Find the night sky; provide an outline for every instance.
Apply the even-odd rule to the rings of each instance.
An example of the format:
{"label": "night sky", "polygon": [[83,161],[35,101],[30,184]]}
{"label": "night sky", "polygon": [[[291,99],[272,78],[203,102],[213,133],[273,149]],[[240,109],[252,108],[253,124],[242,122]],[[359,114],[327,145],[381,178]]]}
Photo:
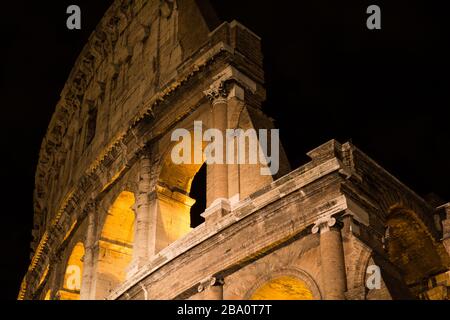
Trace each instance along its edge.
{"label": "night sky", "polygon": [[[287,1],[235,0],[211,0],[220,17],[225,20],[238,20],[263,38],[268,99],[264,106],[265,112],[274,118],[293,168],[308,161],[305,153],[332,138],[344,142],[351,139],[353,143],[422,196],[433,192],[445,200],[450,201],[450,177],[449,162],[450,136],[449,121],[450,55],[446,45],[450,38],[448,31],[448,11],[440,2],[404,0],[381,2],[321,0]],[[0,93],[2,210],[1,229],[2,256],[0,260],[0,299],[15,299],[23,276],[28,266],[32,226],[34,177],[40,146],[61,91],[75,61],[90,34],[112,1],[97,0],[47,1],[8,1],[1,4],[0,31]],[[66,27],[66,7],[71,4],[80,5],[82,12],[82,31],[69,31]],[[371,4],[378,4],[382,11],[382,30],[371,31],[366,28],[366,8]]]}

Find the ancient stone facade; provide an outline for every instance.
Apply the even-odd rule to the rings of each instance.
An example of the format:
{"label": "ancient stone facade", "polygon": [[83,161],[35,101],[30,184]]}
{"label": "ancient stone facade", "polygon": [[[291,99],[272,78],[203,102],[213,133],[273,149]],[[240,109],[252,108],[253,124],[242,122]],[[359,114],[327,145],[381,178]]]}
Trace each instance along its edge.
{"label": "ancient stone facade", "polygon": [[[117,0],[103,18],[78,59],[63,91],[42,146],[36,177],[34,238],[31,264],[22,284],[18,299],[406,299],[445,299],[449,297],[450,277],[450,205],[435,208],[414,193],[350,143],[329,142],[308,153],[312,161],[291,172],[282,151],[280,172],[275,176],[260,176],[260,165],[207,165],[207,177],[205,223],[195,228],[190,227],[190,209],[195,200],[190,197],[191,182],[202,165],[175,165],[171,159],[171,134],[176,127],[192,130],[194,121],[202,121],[207,128],[230,129],[272,128],[272,121],[260,111],[265,95],[260,38],[237,21],[220,23],[206,1],[182,0]],[[367,285],[371,265],[381,269],[380,286],[376,289]]]}

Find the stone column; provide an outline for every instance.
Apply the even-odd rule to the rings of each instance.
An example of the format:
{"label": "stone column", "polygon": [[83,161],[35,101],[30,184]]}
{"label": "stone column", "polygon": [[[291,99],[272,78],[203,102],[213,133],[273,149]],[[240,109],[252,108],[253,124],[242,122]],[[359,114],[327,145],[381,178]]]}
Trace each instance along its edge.
{"label": "stone column", "polygon": [[[232,206],[238,203],[241,199],[240,173],[239,154],[239,146],[238,137],[235,136],[235,141],[232,146],[227,145],[227,148],[234,148],[228,151],[234,153],[230,157],[231,163],[228,164],[228,189],[229,201]],[[243,113],[245,113],[246,106],[245,101],[245,89],[237,83],[233,83],[230,87],[228,98],[228,117],[230,130],[238,128],[246,131],[247,128],[240,128],[240,121]],[[256,178],[261,177],[259,173],[253,177]],[[253,183],[249,184],[253,186]]]}
{"label": "stone column", "polygon": [[[212,106],[212,129],[216,129],[222,132],[223,137],[226,138],[226,131],[228,128],[228,91],[222,81],[216,86],[205,92],[205,93],[211,102]],[[207,199],[209,207],[215,202],[220,200],[229,198],[228,191],[228,168],[226,164],[226,142],[223,145],[223,156],[224,164],[213,164],[208,167],[208,173],[213,178],[207,181],[213,184],[210,186],[211,190],[209,199]]]}
{"label": "stone column", "polygon": [[83,262],[82,282],[80,292],[80,300],[89,300],[94,299],[94,290],[93,286],[95,274],[95,251],[96,243],[95,239],[96,229],[96,214],[95,205],[90,205],[87,217],[87,222],[88,222],[86,238],[85,243],[85,252]]}
{"label": "stone column", "polygon": [[203,299],[206,300],[223,300],[223,287],[224,283],[223,279],[215,278],[217,277],[214,277],[207,279],[200,284],[198,290],[199,292],[203,292]]}
{"label": "stone column", "polygon": [[211,87],[209,90],[205,91],[205,94],[211,102],[212,106],[212,128],[221,131],[223,138],[223,163],[217,164],[210,164],[207,168],[207,209],[202,215],[205,219],[207,225],[213,224],[231,211],[229,198],[228,183],[228,169],[226,151],[226,144],[225,140],[228,127],[228,97],[229,93],[224,82],[220,81]]}
{"label": "stone column", "polygon": [[129,275],[133,274],[148,261],[150,257],[154,252],[151,238],[151,226],[155,223],[151,218],[150,194],[151,166],[151,162],[149,156],[145,152],[140,159],[140,169],[139,176],[138,193],[135,206],[136,219],[135,222],[135,235],[133,249],[133,259],[131,267],[129,271]]}
{"label": "stone column", "polygon": [[328,217],[317,220],[312,230],[313,234],[320,233],[320,245],[321,267],[322,285],[325,300],[345,300],[346,282],[346,276],[344,254],[341,232],[341,225],[334,217]]}

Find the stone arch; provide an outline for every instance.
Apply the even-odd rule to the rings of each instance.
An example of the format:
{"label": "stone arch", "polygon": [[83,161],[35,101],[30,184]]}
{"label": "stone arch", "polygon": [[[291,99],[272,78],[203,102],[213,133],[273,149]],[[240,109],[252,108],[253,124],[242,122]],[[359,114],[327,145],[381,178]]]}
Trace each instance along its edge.
{"label": "stone arch", "polygon": [[[158,178],[157,185],[166,187],[184,194],[189,194],[190,189],[192,181],[195,175],[200,169],[204,162],[188,165],[190,164],[184,164],[178,165],[174,163],[171,158],[172,148],[179,143],[175,142],[171,142],[167,147],[161,158],[160,165],[159,163],[160,168]],[[188,130],[192,137],[194,129],[192,128]],[[204,151],[205,143],[202,146],[202,152]],[[209,130],[206,128],[202,130]]]}
{"label": "stone arch", "polygon": [[[179,142],[170,141],[172,131],[159,141],[159,149],[163,151],[154,152],[158,154],[157,184],[166,184],[172,187],[185,192],[190,189],[190,184],[193,178],[189,178],[193,172],[197,172],[203,164],[205,162],[195,164],[191,166],[187,165],[177,165],[172,162],[171,159],[172,150]],[[211,116],[208,105],[204,110],[195,115],[195,117],[190,117],[183,122],[179,124],[178,130],[179,129],[187,130],[193,139],[195,129],[194,122],[202,122],[202,133],[212,128],[210,127],[211,121]],[[202,154],[207,144],[208,143],[202,143]],[[182,174],[178,176],[177,174],[172,174],[172,172],[178,173],[179,169]],[[190,148],[194,149],[194,144],[192,143]],[[192,162],[194,162],[194,156],[192,153]],[[164,181],[169,179],[169,182]]]}
{"label": "stone arch", "polygon": [[135,221],[135,214],[133,210],[136,201],[134,193],[127,191],[122,191],[116,198],[112,205],[109,208],[100,233],[100,237],[98,243],[98,257],[96,275],[96,295],[97,299],[105,298],[111,291],[126,280],[127,271],[132,259],[134,241]]}
{"label": "stone arch", "polygon": [[420,290],[426,279],[434,275],[447,270],[450,265],[450,259],[441,243],[436,241],[433,233],[414,211],[400,205],[396,205],[391,207],[388,213],[386,223],[386,235],[385,246],[389,259],[400,271],[406,283],[416,295]]}
{"label": "stone arch", "polygon": [[[348,287],[347,298],[353,300],[353,299],[376,300],[397,300],[412,299],[413,297],[410,292],[403,279],[402,275],[397,267],[383,255],[367,246],[366,244],[359,241],[352,246],[355,253],[355,257],[352,268],[353,272],[348,273]],[[370,288],[367,283],[368,279],[372,285],[376,281],[374,270],[371,266],[378,267],[380,272],[379,287],[375,288]]]}
{"label": "stone arch", "polygon": [[260,277],[246,294],[245,296],[245,300],[321,300],[322,298],[319,287],[312,277],[308,273],[303,270],[295,268],[290,268],[288,269],[283,269]]}
{"label": "stone arch", "polygon": [[353,294],[352,298],[361,299],[365,299],[367,294],[366,280],[367,278],[367,270],[371,263],[373,252],[368,246],[360,242],[356,243],[356,239],[353,239],[353,245],[352,250],[354,250],[356,257],[353,263],[352,272],[347,274],[348,280],[348,290]]}
{"label": "stone arch", "polygon": [[60,300],[79,300],[82,281],[83,263],[84,256],[85,252],[84,244],[82,242],[78,242],[74,246],[70,255],[67,261],[66,266],[62,288],[59,292],[59,296]]}
{"label": "stone arch", "polygon": [[387,186],[382,182],[371,180],[370,182],[374,190],[379,190],[378,194],[374,195],[378,208],[379,208],[384,219],[389,220],[393,213],[398,212],[398,210],[402,210],[407,211],[413,215],[417,221],[419,221],[423,226],[424,230],[436,240],[439,240],[439,233],[436,227],[432,214],[434,208],[432,207],[422,199],[412,192],[405,192],[404,186],[399,189],[395,184]]}
{"label": "stone arch", "polygon": [[[159,169],[155,187],[155,196],[157,214],[156,231],[156,252],[160,251],[191,231],[191,209],[197,200],[190,198],[190,193],[193,180],[204,164],[203,157],[203,152],[206,144],[202,142],[202,161],[196,163],[194,160],[194,153],[192,153],[192,164],[175,164],[172,160],[172,149],[180,142],[171,142],[165,144],[163,153],[158,165]],[[187,129],[193,139],[194,135],[194,127],[192,126]],[[209,128],[203,122],[203,124],[203,132]],[[195,147],[192,140],[191,147],[191,151]]]}
{"label": "stone arch", "polygon": [[366,272],[368,268],[371,263],[372,257],[372,251],[367,249],[362,249],[364,250],[361,250],[360,256],[357,263],[355,283],[355,287],[364,287],[365,289],[366,276]]}

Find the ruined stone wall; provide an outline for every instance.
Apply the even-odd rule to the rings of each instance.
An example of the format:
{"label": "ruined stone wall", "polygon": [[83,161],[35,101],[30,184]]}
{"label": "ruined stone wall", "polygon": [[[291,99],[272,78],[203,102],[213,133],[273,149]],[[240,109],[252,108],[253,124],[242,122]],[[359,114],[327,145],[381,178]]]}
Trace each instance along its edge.
{"label": "ruined stone wall", "polygon": [[[105,155],[106,149],[120,137],[140,115],[146,112],[150,102],[158,99],[165,88],[176,79],[178,67],[207,40],[209,32],[213,30],[217,21],[209,26],[202,17],[202,13],[194,1],[187,0],[177,1],[128,1],[116,1],[99,24],[79,57],[63,91],[42,146],[36,181],[36,191],[35,198],[36,206],[35,239],[37,244],[67,195],[80,181]],[[179,11],[178,5],[184,9]]]}
{"label": "ruined stone wall", "polygon": [[[420,235],[409,235],[421,243],[419,257],[413,243],[405,252],[397,252],[393,258],[390,247],[397,239],[388,240],[385,232],[388,228],[390,212],[385,212],[385,202],[391,207],[401,204],[423,213],[423,225],[430,225],[429,237],[437,230],[429,224],[432,219],[433,209],[426,203],[361,152],[350,144],[341,145],[332,141],[309,153],[312,161],[250,196],[228,215],[211,226],[203,225],[150,260],[147,268],[140,271],[108,298],[115,299],[199,299],[212,298],[208,283],[220,283],[223,299],[249,299],[259,286],[275,278],[285,276],[295,277],[308,284],[314,298],[327,300],[331,283],[324,279],[324,270],[335,272],[333,268],[323,269],[326,265],[321,248],[321,234],[313,233],[316,226],[321,227],[325,217],[334,217],[341,222],[339,229],[342,239],[342,255],[344,259],[344,285],[342,289],[343,299],[417,299],[419,291],[439,295],[446,282],[444,275],[440,276],[436,289],[428,291],[427,287],[418,288],[406,280],[411,275],[407,268],[396,260],[396,256],[404,256],[421,271],[420,278],[428,279],[435,272],[433,268],[440,268],[441,273],[448,269],[448,253],[441,251],[442,245],[436,237],[433,245]],[[381,267],[381,287],[377,289],[367,288],[368,267],[372,265]],[[436,262],[431,269],[422,269],[419,260],[429,261],[433,254],[441,255],[441,260]],[[374,183],[378,185],[379,189],[372,189]],[[398,198],[390,197],[397,192]],[[363,192],[366,188],[370,189],[369,193]],[[378,200],[372,203],[370,197]],[[143,287],[147,293],[144,297]]]}
{"label": "ruined stone wall", "polygon": [[[215,83],[240,83],[241,101],[230,102],[232,126],[252,127],[252,121],[239,115],[246,108],[259,108],[265,96],[259,38],[237,22],[220,24],[203,1],[184,0],[176,1],[123,1],[114,2],[98,26],[80,55],[63,91],[42,146],[36,177],[35,204],[35,219],[32,261],[22,286],[20,297],[38,285],[38,279],[54,263],[56,254],[66,247],[66,239],[71,238],[92,210],[96,212],[97,230],[102,224],[101,216],[107,209],[104,199],[110,198],[113,189],[133,182],[129,189],[139,195],[139,159],[143,153],[150,154],[151,168],[149,187],[155,189],[159,179],[161,160],[167,153],[167,140],[174,125],[202,106],[206,114],[210,105],[204,92]],[[272,180],[255,181],[253,188],[242,193],[248,194]]]}
{"label": "ruined stone wall", "polygon": [[[261,286],[277,277],[286,277],[300,281],[315,299],[396,299],[416,297],[442,297],[450,261],[446,250],[448,214],[435,209],[350,143],[341,144],[333,140],[308,153],[311,162],[291,172],[285,156],[281,149],[280,170],[276,176],[259,175],[260,165],[230,165],[224,171],[208,167],[206,222],[192,231],[186,218],[193,200],[189,197],[190,184],[200,165],[177,166],[170,160],[171,134],[177,127],[191,130],[194,121],[202,121],[206,128],[215,127],[217,105],[227,112],[226,119],[218,119],[228,128],[252,129],[273,128],[272,121],[260,111],[265,95],[260,38],[237,21],[219,24],[208,8],[193,0],[142,1],[121,0],[114,3],[98,26],[79,58],[63,91],[42,146],[36,177],[34,238],[32,260],[19,295],[20,299],[64,298],[99,299],[202,299],[209,298],[250,299]],[[68,262],[77,243],[83,243],[84,251],[81,289],[71,292],[64,290]],[[382,289],[373,290],[366,289],[367,267],[373,263],[382,269]],[[115,216],[116,209],[127,213],[123,218]],[[124,204],[116,204],[121,195],[128,199]]]}

